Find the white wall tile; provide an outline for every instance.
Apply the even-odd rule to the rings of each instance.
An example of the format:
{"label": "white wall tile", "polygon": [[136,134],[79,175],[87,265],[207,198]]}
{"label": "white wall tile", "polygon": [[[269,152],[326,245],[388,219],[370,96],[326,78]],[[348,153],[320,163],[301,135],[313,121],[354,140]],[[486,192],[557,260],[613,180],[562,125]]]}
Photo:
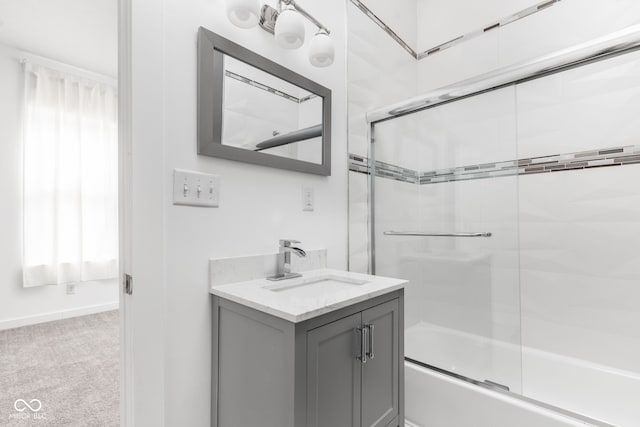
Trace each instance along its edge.
{"label": "white wall tile", "polygon": [[375,126],[377,159],[424,171],[431,171],[454,167],[475,165],[515,159],[517,155],[516,137],[515,92],[513,86],[481,95],[384,122]]}
{"label": "white wall tile", "polygon": [[415,50],[417,43],[418,23],[415,17],[415,13],[417,6],[417,0],[396,0],[392,1],[384,0],[362,0],[365,5],[379,18],[388,26],[404,41],[408,44]]}
{"label": "white wall tile", "polygon": [[364,174],[349,171],[349,270],[361,273],[369,273],[370,269],[369,248],[369,197],[368,182],[369,176]]}
{"label": "white wall tile", "polygon": [[499,35],[495,30],[449,48],[418,61],[418,93],[425,93],[444,86],[450,85],[474,76],[489,72],[498,67],[500,55]]}
{"label": "white wall tile", "polygon": [[517,88],[518,134],[519,158],[566,153],[627,145],[637,145],[640,132],[640,123],[636,118],[636,113],[640,108],[640,53],[635,52],[521,84]]}
{"label": "white wall tile", "polygon": [[464,0],[449,0],[445,3],[437,0],[417,0],[418,36],[418,47],[421,52],[458,37],[469,32],[481,29],[497,22],[502,18],[506,17],[537,3],[537,0],[484,0],[480,2],[471,2]]}
{"label": "white wall tile", "polygon": [[562,0],[546,10],[529,16],[504,27],[499,30],[500,50],[499,66],[509,65],[514,63],[557,51],[619,30],[640,22],[640,3],[635,0],[608,0],[604,2],[599,0]]}

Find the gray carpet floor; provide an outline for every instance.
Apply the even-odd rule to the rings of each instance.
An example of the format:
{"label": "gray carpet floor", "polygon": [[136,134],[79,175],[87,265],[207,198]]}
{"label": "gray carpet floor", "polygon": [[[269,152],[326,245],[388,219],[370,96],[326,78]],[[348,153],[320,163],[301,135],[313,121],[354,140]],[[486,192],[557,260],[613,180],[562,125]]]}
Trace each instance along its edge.
{"label": "gray carpet floor", "polygon": [[[0,426],[119,426],[119,387],[120,377],[119,354],[119,317],[118,310],[97,314],[18,328],[0,332]],[[32,398],[40,400],[42,408],[34,413],[27,408],[22,412],[15,411],[14,404],[18,398],[30,403]],[[17,407],[25,408],[21,401]],[[37,403],[33,401],[32,406],[37,408]]]}

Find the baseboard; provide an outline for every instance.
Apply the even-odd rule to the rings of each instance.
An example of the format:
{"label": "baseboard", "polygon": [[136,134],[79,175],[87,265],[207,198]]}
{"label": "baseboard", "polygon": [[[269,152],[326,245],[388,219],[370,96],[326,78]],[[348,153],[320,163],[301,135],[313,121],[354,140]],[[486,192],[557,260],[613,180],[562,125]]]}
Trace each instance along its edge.
{"label": "baseboard", "polygon": [[119,301],[110,303],[87,306],[71,309],[18,318],[4,320],[0,321],[0,331],[10,329],[31,325],[82,316],[115,310],[119,309]]}

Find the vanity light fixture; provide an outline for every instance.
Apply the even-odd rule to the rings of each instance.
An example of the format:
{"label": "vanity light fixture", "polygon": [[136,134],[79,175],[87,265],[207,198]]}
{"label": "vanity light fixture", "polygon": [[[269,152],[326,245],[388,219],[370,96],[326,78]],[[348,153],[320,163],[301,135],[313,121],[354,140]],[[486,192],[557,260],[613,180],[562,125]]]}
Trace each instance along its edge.
{"label": "vanity light fixture", "polygon": [[259,0],[227,0],[226,5],[226,11],[228,19],[235,25],[238,27],[246,29],[254,27],[258,24],[259,18],[258,12],[260,7]]}
{"label": "vanity light fixture", "polygon": [[[321,23],[304,9],[294,0],[278,0],[278,10],[266,4],[260,9],[258,0],[227,0],[227,15],[232,23],[241,28],[250,28],[258,22],[261,28],[274,35],[279,45],[286,49],[298,49],[305,43],[305,31],[303,17],[310,21],[317,27],[318,31],[312,40],[309,47],[309,62],[316,67],[326,67],[331,65],[335,58],[335,49],[334,44],[330,36],[330,30]],[[254,16],[258,21],[254,21]]]}
{"label": "vanity light fixture", "polygon": [[274,32],[275,37],[280,46],[286,49],[296,49],[300,47],[304,44],[305,34],[304,22],[301,15],[296,11],[292,5],[286,5],[282,11],[278,14],[275,25]]}
{"label": "vanity light fixture", "polygon": [[330,65],[334,62],[335,50],[332,40],[324,29],[320,29],[311,42],[309,49],[309,59],[312,65],[319,67],[326,67]]}

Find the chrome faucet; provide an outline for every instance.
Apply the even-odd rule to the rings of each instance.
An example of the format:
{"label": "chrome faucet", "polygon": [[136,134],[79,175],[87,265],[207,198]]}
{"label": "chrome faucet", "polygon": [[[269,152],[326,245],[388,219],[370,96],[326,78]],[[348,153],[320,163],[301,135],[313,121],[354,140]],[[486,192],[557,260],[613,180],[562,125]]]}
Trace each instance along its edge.
{"label": "chrome faucet", "polygon": [[291,246],[293,244],[300,243],[300,241],[284,239],[279,241],[280,247],[278,258],[278,265],[277,274],[267,278],[267,280],[276,281],[299,277],[301,277],[301,274],[291,272],[291,252],[301,257],[306,257],[306,252],[300,248]]}

